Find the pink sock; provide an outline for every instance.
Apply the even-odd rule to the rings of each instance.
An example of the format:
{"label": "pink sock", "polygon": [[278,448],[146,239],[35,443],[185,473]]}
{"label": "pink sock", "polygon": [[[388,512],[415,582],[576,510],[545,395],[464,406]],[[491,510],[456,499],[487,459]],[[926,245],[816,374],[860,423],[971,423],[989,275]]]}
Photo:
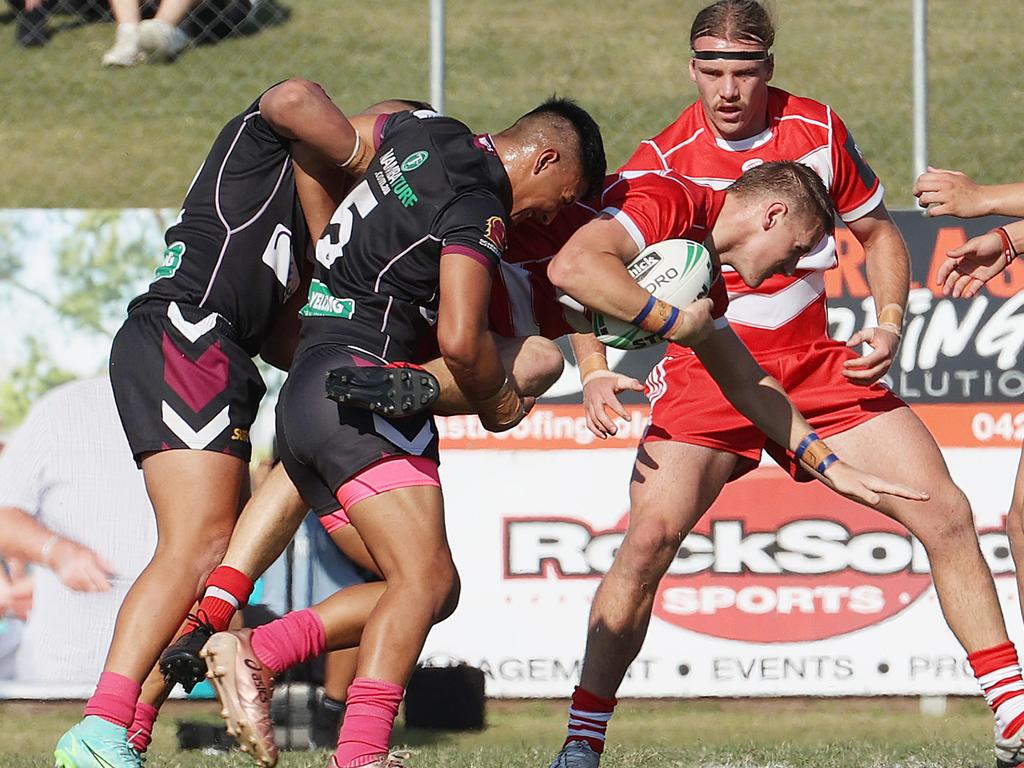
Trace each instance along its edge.
{"label": "pink sock", "polygon": [[136,705],[134,720],[128,730],[128,741],[138,752],[145,752],[152,741],[152,731],[159,711],[149,704],[139,700]]}
{"label": "pink sock", "polygon": [[119,726],[127,728],[134,718],[138,698],[141,692],[141,684],[127,677],[113,672],[103,672],[100,677],[94,694],[87,702],[84,712],[85,716],[97,716]]}
{"label": "pink sock", "polygon": [[259,627],[253,631],[251,641],[254,652],[259,660],[276,675],[293,665],[322,654],[326,647],[326,638],[324,626],[318,615],[311,608],[290,613],[279,619]]}
{"label": "pink sock", "polygon": [[405,689],[393,683],[365,678],[356,678],[348,690],[345,715],[334,760],[340,768],[356,768],[367,765],[387,753],[391,733]]}

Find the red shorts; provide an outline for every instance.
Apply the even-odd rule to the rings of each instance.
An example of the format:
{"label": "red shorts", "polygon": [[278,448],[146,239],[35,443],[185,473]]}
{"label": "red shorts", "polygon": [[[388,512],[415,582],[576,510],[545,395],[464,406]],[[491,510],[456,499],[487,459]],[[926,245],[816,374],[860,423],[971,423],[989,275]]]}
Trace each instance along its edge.
{"label": "red shorts", "polygon": [[[812,478],[801,470],[790,452],[770,440],[730,404],[712,378],[693,354],[666,355],[653,370],[646,383],[646,394],[651,403],[651,419],[644,441],[671,441],[704,446],[730,452],[742,457],[732,478],[736,478],[756,467],[764,450],[795,478],[804,480]],[[904,402],[885,386],[878,384],[866,387],[850,383],[842,374],[844,361],[860,356],[842,343],[824,339],[808,347],[774,352],[770,358],[757,358],[767,373],[779,381],[791,399],[820,437],[825,438],[845,431],[879,415],[906,406]]]}

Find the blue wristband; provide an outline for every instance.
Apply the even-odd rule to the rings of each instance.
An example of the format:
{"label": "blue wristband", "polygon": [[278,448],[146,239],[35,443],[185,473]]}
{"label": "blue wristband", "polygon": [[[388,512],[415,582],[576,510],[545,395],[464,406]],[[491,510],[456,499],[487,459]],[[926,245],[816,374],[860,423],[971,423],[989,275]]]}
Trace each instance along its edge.
{"label": "blue wristband", "polygon": [[834,453],[831,453],[823,459],[816,468],[818,473],[824,475],[825,471],[833,464],[840,460],[838,458]]}
{"label": "blue wristband", "polygon": [[632,319],[631,324],[637,326],[647,317],[657,303],[657,299],[652,295],[649,298],[646,304],[636,316]]}
{"label": "blue wristband", "polygon": [[656,331],[657,336],[663,336],[673,328],[679,316],[679,308],[673,307],[668,318],[661,328]]}
{"label": "blue wristband", "polygon": [[809,446],[820,439],[816,433],[813,431],[806,435],[804,439],[800,443],[794,453],[795,456],[798,460],[801,459]]}

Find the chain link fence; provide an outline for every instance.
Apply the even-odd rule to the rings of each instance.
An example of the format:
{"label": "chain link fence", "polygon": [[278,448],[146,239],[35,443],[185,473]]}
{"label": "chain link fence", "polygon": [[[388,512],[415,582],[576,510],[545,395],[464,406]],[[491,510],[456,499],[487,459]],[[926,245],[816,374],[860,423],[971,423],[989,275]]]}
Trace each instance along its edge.
{"label": "chain link fence", "polygon": [[[109,0],[37,0],[9,0],[9,13],[0,16],[1,136],[9,153],[0,186],[0,207],[175,207],[220,126],[276,81],[298,74],[320,81],[343,108],[354,109],[386,97],[426,98],[429,93],[429,0],[391,0],[367,5],[339,0],[150,0],[141,3],[140,55],[103,66],[118,41]],[[499,129],[553,91],[574,96],[595,112],[606,132],[611,163],[620,163],[640,140],[658,131],[695,97],[686,72],[689,25],[702,0],[556,1],[449,0],[447,7],[447,110],[479,129]],[[890,206],[911,205],[911,0],[777,0],[776,85],[832,104],[848,123],[864,152],[888,186]],[[1014,159],[1024,148],[1024,136],[1015,125],[1021,90],[1013,47],[996,42],[1024,23],[1024,6],[1014,0],[981,2],[929,1],[930,163],[961,169],[987,182],[1008,181],[1020,174]],[[138,6],[134,0],[114,0],[114,5]]]}

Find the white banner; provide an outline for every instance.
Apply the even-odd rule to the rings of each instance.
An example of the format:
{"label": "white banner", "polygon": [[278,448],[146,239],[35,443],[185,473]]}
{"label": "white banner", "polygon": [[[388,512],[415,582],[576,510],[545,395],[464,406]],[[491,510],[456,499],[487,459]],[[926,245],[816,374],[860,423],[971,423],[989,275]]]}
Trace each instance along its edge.
{"label": "white banner", "polygon": [[[978,690],[960,646],[943,621],[922,546],[886,517],[841,498],[816,483],[797,484],[771,464],[730,485],[688,539],[658,591],[648,638],[621,689],[622,697],[928,694],[976,694]],[[436,665],[460,660],[484,668],[491,697],[566,697],[578,680],[590,604],[599,580],[609,567],[625,527],[633,450],[449,450],[442,463],[450,539],[464,584],[457,614],[431,632],[422,660]],[[1012,638],[1024,637],[1003,521],[1018,453],[1011,449],[945,449],[954,477],[973,502],[984,553],[993,572]]]}

